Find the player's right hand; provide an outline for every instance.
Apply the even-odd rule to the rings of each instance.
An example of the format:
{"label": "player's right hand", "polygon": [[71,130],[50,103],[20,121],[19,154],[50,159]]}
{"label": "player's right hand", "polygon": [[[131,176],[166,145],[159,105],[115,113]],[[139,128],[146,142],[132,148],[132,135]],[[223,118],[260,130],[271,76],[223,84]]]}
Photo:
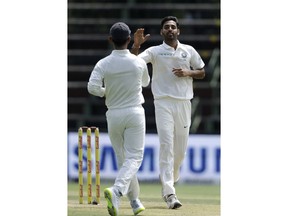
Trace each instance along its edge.
{"label": "player's right hand", "polygon": [[134,46],[136,47],[140,47],[142,43],[143,44],[146,40],[148,40],[150,36],[150,34],[146,34],[144,37],[144,28],[139,28],[139,30],[138,28],[134,34]]}

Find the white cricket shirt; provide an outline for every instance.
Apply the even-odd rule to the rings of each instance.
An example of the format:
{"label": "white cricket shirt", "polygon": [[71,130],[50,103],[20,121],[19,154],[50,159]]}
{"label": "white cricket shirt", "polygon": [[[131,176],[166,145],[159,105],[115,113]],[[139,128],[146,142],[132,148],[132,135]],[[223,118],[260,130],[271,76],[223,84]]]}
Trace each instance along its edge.
{"label": "white cricket shirt", "polygon": [[123,50],[113,50],[111,54],[97,62],[90,76],[87,88],[89,93],[93,95],[101,97],[106,96],[105,103],[108,109],[122,108],[136,106],[140,105],[144,103],[144,98],[142,94],[142,86],[145,87],[149,85],[150,79],[146,63],[140,58],[130,53],[129,49]]}
{"label": "white cricket shirt", "polygon": [[193,98],[193,77],[179,77],[175,76],[171,69],[175,68],[190,69],[191,66],[194,69],[202,69],[205,65],[203,61],[197,51],[190,45],[182,44],[178,41],[178,45],[176,50],[172,47],[168,45],[164,42],[160,45],[151,47],[147,49],[138,55],[140,57],[147,63],[151,63],[153,68],[152,82],[151,86],[154,99],[157,99],[165,97],[170,97],[178,99],[189,99],[189,100]]}

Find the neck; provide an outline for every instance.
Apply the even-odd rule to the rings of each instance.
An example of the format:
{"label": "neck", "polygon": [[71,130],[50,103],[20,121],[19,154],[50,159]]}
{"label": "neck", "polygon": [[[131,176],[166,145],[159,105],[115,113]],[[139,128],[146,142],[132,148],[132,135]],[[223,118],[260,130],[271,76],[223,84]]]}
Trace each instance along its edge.
{"label": "neck", "polygon": [[127,49],[127,46],[114,46],[115,50],[123,50]]}
{"label": "neck", "polygon": [[175,50],[177,48],[178,42],[179,41],[175,40],[169,41],[171,40],[167,41],[165,39],[165,43],[170,46],[174,48]]}

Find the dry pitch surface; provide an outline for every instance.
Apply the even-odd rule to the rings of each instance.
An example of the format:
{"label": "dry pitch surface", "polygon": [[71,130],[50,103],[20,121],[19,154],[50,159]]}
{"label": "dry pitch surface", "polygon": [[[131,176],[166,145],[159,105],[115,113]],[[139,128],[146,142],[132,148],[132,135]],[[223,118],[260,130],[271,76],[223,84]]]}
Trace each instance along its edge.
{"label": "dry pitch surface", "polygon": [[[181,184],[176,185],[177,196],[183,205],[181,208],[175,210],[173,209],[167,209],[166,205],[160,196],[161,192],[161,186],[157,183],[140,183],[140,198],[146,209],[138,215],[153,216],[220,216],[220,185],[215,185]],[[79,204],[78,197],[78,184],[73,182],[68,182],[68,201],[67,199],[68,206],[68,216],[105,216],[109,215],[107,211],[106,202],[103,195],[103,191],[105,187],[110,187],[112,183],[101,183],[101,199],[99,205],[87,205],[86,188],[84,185],[84,204]],[[132,216],[133,213],[127,198],[122,196],[119,211],[119,216]],[[95,190],[93,187],[93,198],[95,194]]]}

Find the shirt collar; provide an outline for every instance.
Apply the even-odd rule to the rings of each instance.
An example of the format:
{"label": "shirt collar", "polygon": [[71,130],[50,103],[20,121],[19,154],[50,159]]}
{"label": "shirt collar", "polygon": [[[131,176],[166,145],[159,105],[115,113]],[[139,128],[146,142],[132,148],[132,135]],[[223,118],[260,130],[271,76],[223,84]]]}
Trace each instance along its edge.
{"label": "shirt collar", "polygon": [[[173,50],[175,49],[164,42],[166,41],[163,41],[163,45],[165,49],[173,49]],[[179,40],[177,40],[177,49],[181,46],[181,42],[180,44]]]}
{"label": "shirt collar", "polygon": [[127,49],[119,50],[115,50],[115,48],[112,52],[112,54],[120,55],[124,55],[129,53],[131,52]]}

